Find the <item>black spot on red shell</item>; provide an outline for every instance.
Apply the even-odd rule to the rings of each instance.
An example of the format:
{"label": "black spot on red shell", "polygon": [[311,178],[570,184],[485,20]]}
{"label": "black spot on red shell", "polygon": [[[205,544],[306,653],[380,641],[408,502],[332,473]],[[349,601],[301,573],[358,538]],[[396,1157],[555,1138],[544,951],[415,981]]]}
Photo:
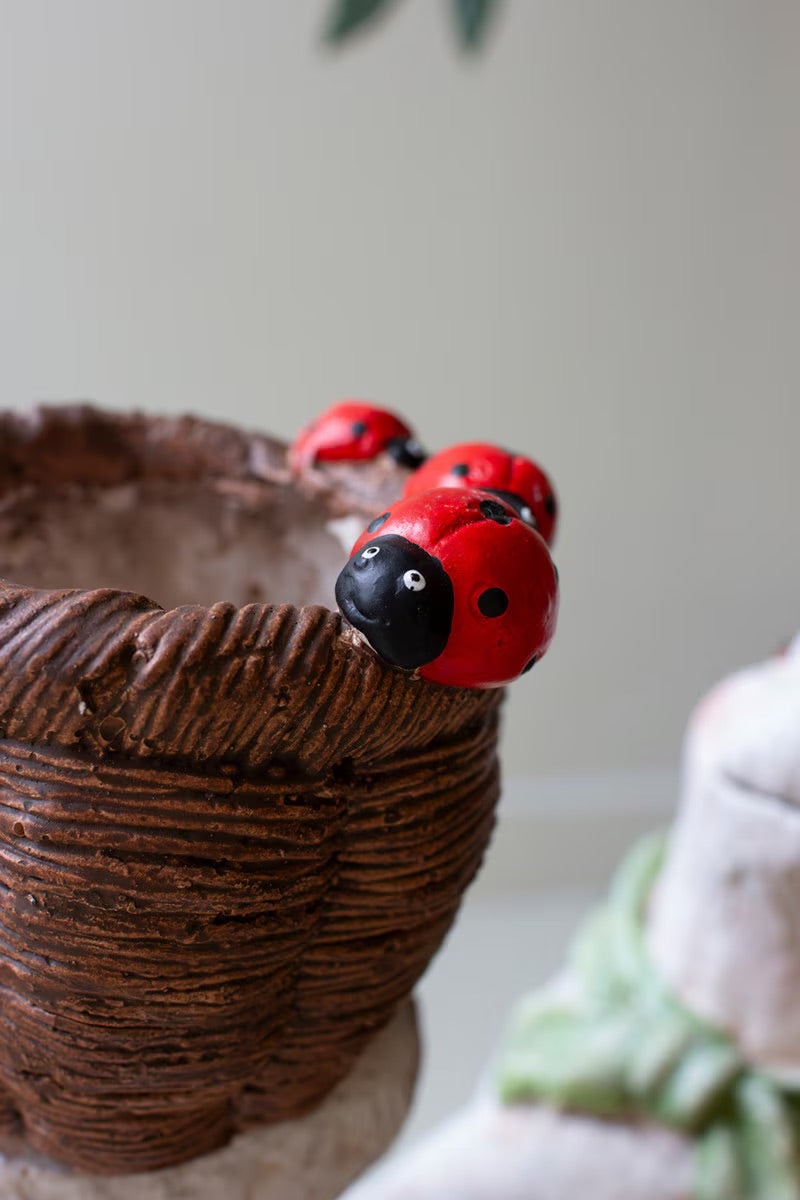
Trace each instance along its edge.
{"label": "black spot on red shell", "polygon": [[365,422],[361,421],[354,421],[351,428],[353,436],[360,437],[367,432],[367,426]]}
{"label": "black spot on red shell", "polygon": [[552,493],[548,493],[545,498],[544,505],[546,513],[551,517],[555,517],[557,507],[555,498]]}
{"label": "black spot on red shell", "polygon": [[451,474],[452,474],[458,477],[463,477],[469,474],[469,466],[465,463],[456,463],[451,469]]}
{"label": "black spot on red shell", "polygon": [[534,655],[522,669],[521,674],[526,674],[534,667],[538,660],[538,656]]}
{"label": "black spot on red shell", "polygon": [[509,601],[506,592],[500,588],[495,587],[487,589],[480,594],[478,601],[478,608],[483,615],[490,618],[495,618],[504,614],[508,607]]}
{"label": "black spot on red shell", "polygon": [[378,531],[386,522],[390,518],[391,512],[385,512],[372,520],[367,527],[367,532],[374,533]]}
{"label": "black spot on red shell", "polygon": [[483,516],[502,525],[512,524],[513,518],[501,503],[491,500],[482,500],[480,504],[480,509]]}

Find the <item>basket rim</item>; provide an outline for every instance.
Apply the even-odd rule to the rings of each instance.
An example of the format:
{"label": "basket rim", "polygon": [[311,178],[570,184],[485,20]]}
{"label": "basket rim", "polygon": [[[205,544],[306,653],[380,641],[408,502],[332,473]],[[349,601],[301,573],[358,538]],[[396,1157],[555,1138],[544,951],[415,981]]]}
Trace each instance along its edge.
{"label": "basket rim", "polygon": [[[0,579],[0,734],[13,739],[138,756],[236,762],[252,768],[277,759],[303,771],[325,772],[338,760],[371,761],[428,745],[486,719],[495,710],[500,696],[428,682],[377,659],[338,613],[319,605],[184,605],[167,610],[148,597],[118,589],[43,589]],[[325,505],[341,500],[342,476],[328,479],[318,470],[311,480],[294,481],[286,466],[286,444],[274,438],[194,416],[164,417],[140,412],[122,413],[83,404],[0,412],[0,498],[28,487],[80,483],[108,486],[143,479],[207,481],[225,479],[262,491],[253,503],[268,503],[276,487],[309,487]],[[72,437],[72,475],[63,443]]]}

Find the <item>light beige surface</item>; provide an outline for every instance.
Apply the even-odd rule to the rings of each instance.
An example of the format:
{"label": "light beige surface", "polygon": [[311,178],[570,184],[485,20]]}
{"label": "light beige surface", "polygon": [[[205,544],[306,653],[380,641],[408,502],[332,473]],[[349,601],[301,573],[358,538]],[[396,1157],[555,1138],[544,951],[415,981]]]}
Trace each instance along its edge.
{"label": "light beige surface", "polygon": [[332,1200],[360,1171],[382,1153],[395,1134],[408,1109],[416,1073],[418,1044],[413,1004],[407,1002],[392,1021],[365,1049],[352,1071],[308,1117],[240,1134],[225,1148],[182,1165],[143,1175],[104,1177],[60,1170],[41,1160],[0,1156],[0,1196],[5,1200]]}
{"label": "light beige surface", "polygon": [[671,763],[689,704],[733,662],[759,658],[795,624],[800,567],[796,548],[798,405],[800,7],[785,0],[682,0],[658,4],[509,0],[484,58],[466,63],[453,50],[446,3],[399,3],[384,29],[335,58],[318,47],[324,0],[0,0],[0,396],[7,403],[88,395],[108,404],[203,412],[290,434],[307,415],[343,394],[360,391],[408,412],[431,445],[487,434],[529,449],[551,468],[565,505],[557,556],[563,585],[562,627],[551,654],[515,691],[507,712],[507,769],[521,774]]}
{"label": "light beige surface", "polygon": [[503,1108],[488,1100],[470,1103],[406,1157],[389,1161],[344,1193],[342,1200],[583,1200],[591,1195],[592,1200],[692,1200],[693,1152],[685,1140],[660,1129],[640,1129],[561,1114],[530,1106]]}

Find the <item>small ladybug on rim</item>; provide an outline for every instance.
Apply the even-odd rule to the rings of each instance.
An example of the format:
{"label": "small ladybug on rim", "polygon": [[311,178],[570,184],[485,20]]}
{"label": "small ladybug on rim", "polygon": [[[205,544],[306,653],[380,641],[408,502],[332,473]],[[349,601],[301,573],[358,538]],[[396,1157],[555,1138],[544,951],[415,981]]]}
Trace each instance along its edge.
{"label": "small ladybug on rim", "polygon": [[343,615],[385,661],[438,683],[464,687],[499,687],[529,670],[545,653],[554,635],[558,605],[558,575],[545,541],[506,501],[478,491],[441,488],[403,499],[371,522],[356,542],[349,560],[336,581],[336,600]]}
{"label": "small ladybug on rim", "polygon": [[523,519],[537,530],[549,545],[554,541],[558,507],[553,486],[545,472],[532,459],[487,443],[461,443],[447,448],[431,456],[406,482],[404,498],[433,488],[444,487],[476,488],[491,492],[512,505]]}
{"label": "small ladybug on rim", "polygon": [[333,461],[365,461],[373,459],[383,452],[387,453],[400,465],[415,469],[425,461],[425,455],[408,425],[392,412],[364,401],[349,400],[333,405],[305,427],[290,446],[288,456],[291,469],[297,472],[318,462]]}

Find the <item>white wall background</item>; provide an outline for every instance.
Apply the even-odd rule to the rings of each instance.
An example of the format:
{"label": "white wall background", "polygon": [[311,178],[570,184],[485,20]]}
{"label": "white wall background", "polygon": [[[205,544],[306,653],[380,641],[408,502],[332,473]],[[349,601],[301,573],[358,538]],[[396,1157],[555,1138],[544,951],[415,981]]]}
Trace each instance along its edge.
{"label": "white wall background", "polygon": [[798,325],[800,314],[800,7],[790,0],[602,0],[509,0],[484,57],[467,61],[452,48],[444,0],[404,0],[382,30],[334,56],[316,38],[326,6],[312,0],[0,0],[0,396],[5,404],[88,396],[108,405],[208,414],[291,434],[306,416],[346,393],[367,395],[405,411],[431,446],[487,435],[529,450],[552,471],[564,504],[558,559],[563,584],[562,627],[549,657],[513,691],[507,719],[506,762],[512,774],[644,768],[674,761],[687,708],[705,686],[732,665],[765,654],[800,623],[800,427]]}

